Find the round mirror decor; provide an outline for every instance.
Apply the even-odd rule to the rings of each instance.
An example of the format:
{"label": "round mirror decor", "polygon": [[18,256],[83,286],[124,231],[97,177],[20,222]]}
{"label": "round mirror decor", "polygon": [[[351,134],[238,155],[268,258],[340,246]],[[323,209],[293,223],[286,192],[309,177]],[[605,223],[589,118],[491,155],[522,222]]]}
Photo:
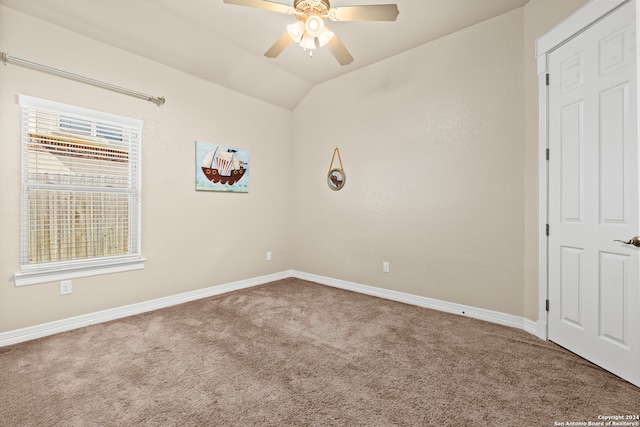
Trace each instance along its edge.
{"label": "round mirror decor", "polygon": [[342,169],[337,168],[330,170],[328,177],[328,184],[331,189],[336,191],[341,189],[345,183],[345,175]]}
{"label": "round mirror decor", "polygon": [[[346,180],[346,176],[343,167],[339,150],[337,147],[334,150],[327,177],[327,182],[330,189],[337,191],[343,188],[345,184]],[[335,160],[336,154],[338,158],[340,166],[339,168],[333,166]]]}

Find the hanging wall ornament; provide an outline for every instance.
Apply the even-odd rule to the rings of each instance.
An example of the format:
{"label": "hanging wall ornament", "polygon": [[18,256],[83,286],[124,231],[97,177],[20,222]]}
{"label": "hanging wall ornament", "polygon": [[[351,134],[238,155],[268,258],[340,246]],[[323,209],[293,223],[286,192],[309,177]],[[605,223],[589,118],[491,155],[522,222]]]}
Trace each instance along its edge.
{"label": "hanging wall ornament", "polygon": [[[336,147],[334,150],[332,158],[327,177],[327,181],[328,185],[332,190],[337,191],[343,188],[345,184],[346,180],[346,176],[344,171],[339,149]],[[340,166],[340,168],[334,167],[334,162],[336,157],[336,153],[337,155]]]}

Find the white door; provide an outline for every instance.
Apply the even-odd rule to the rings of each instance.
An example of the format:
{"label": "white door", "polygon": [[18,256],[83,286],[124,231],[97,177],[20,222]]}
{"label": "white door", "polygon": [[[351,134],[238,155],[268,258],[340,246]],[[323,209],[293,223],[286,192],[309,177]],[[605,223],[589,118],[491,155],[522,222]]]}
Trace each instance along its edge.
{"label": "white door", "polygon": [[548,240],[549,300],[549,339],[640,387],[640,248],[613,241],[617,239],[627,241],[640,234],[639,223],[638,145],[636,123],[635,4],[629,2],[549,54],[549,236]]}

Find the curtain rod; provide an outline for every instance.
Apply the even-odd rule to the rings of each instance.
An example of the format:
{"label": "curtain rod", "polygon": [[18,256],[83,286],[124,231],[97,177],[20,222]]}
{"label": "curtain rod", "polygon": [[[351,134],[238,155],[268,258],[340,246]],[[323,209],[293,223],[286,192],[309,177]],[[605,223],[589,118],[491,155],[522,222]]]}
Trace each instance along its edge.
{"label": "curtain rod", "polygon": [[128,95],[146,100],[160,106],[165,103],[165,97],[155,97],[142,93],[134,91],[107,83],[57,69],[40,64],[7,55],[5,52],[0,52],[0,57],[4,64],[11,63],[22,65],[74,80],[110,90]]}

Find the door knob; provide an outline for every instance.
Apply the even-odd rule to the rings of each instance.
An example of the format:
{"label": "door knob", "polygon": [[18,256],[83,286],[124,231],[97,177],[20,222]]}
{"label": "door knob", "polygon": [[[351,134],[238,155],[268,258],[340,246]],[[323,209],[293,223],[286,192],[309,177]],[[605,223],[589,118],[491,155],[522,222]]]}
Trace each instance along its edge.
{"label": "door knob", "polygon": [[613,241],[620,242],[621,242],[625,244],[629,244],[638,247],[640,247],[640,236],[636,236],[629,240],[630,241],[615,240]]}

